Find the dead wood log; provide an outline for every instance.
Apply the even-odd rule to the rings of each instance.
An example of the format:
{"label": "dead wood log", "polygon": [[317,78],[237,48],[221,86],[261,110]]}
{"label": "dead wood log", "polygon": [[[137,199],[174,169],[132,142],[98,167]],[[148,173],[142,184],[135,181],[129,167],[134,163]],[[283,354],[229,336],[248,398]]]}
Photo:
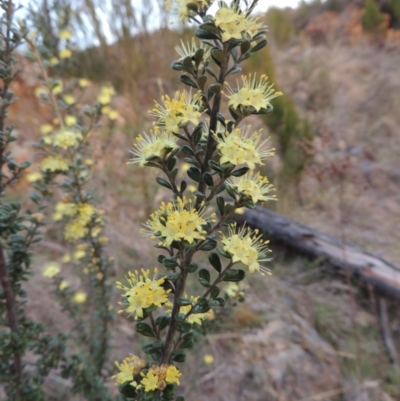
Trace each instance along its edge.
{"label": "dead wood log", "polygon": [[233,219],[241,224],[245,223],[251,227],[256,228],[266,236],[270,241],[300,254],[313,258],[323,258],[325,264],[335,272],[342,274],[349,274],[360,285],[374,290],[378,295],[400,300],[400,267],[384,259],[369,253],[358,247],[343,242],[338,239],[325,234],[262,207],[257,207],[252,210],[246,210],[244,214],[235,214]]}

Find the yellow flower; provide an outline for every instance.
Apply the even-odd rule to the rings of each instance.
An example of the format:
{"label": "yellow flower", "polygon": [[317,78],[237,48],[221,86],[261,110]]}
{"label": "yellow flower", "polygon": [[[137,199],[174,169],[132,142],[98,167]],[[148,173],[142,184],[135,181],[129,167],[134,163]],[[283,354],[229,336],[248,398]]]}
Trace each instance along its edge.
{"label": "yellow flower", "polygon": [[58,37],[65,40],[67,40],[71,39],[72,35],[71,31],[68,29],[64,29],[60,30]]}
{"label": "yellow flower", "polygon": [[39,172],[32,172],[26,175],[26,177],[27,181],[31,183],[35,182],[43,178],[43,175]]}
{"label": "yellow flower", "polygon": [[111,102],[111,98],[115,95],[115,91],[113,87],[109,84],[103,86],[101,90],[100,94],[97,99],[102,105],[106,105],[110,103]]}
{"label": "yellow flower", "polygon": [[259,173],[254,173],[250,172],[240,177],[233,177],[227,180],[227,184],[231,187],[237,190],[238,193],[242,196],[251,197],[254,204],[261,201],[276,200],[276,195],[268,195],[273,189],[273,185],[269,183],[269,180],[265,177],[264,177]]}
{"label": "yellow flower", "polygon": [[229,105],[236,109],[240,109],[244,113],[251,111],[249,108],[253,108],[258,112],[262,109],[266,109],[270,103],[271,100],[282,95],[282,92],[276,92],[273,88],[274,84],[269,83],[267,75],[263,74],[258,82],[255,73],[253,77],[251,74],[248,76],[242,76],[243,83],[241,88],[239,88],[239,83],[237,83],[238,89],[234,90],[227,84],[227,90],[230,94],[226,96],[229,98]]}
{"label": "yellow flower", "polygon": [[231,298],[243,298],[245,295],[245,291],[248,287],[248,285],[241,282],[239,284],[234,282],[230,282],[224,289],[224,293]]}
{"label": "yellow flower", "polygon": [[260,265],[260,263],[272,260],[265,255],[270,251],[267,245],[269,241],[262,241],[262,234],[258,234],[258,230],[253,231],[247,227],[244,226],[236,233],[236,224],[233,224],[228,227],[228,236],[222,235],[223,250],[230,254],[234,263],[240,262],[247,266],[249,270],[249,273],[254,273],[254,271],[259,271],[263,276],[265,273],[270,274],[270,270]]}
{"label": "yellow flower", "polygon": [[88,228],[87,226],[91,220],[93,214],[97,211],[94,207],[86,203],[78,205],[73,205],[76,207],[74,217],[65,225],[64,235],[65,239],[72,242],[84,237],[88,232]]}
{"label": "yellow flower", "polygon": [[71,260],[71,256],[68,252],[67,254],[64,254],[62,260],[63,263],[69,263]]}
{"label": "yellow flower", "polygon": [[59,63],[59,59],[56,57],[54,56],[49,59],[49,64],[50,66],[54,66],[58,64]]}
{"label": "yellow flower", "polygon": [[65,94],[63,97],[63,101],[68,105],[70,106],[71,105],[75,103],[76,101],[75,97],[73,95],[69,94]]}
{"label": "yellow flower", "polygon": [[79,131],[68,128],[65,128],[60,130],[55,134],[53,142],[53,145],[65,149],[78,145],[80,140],[82,139],[82,135]]}
{"label": "yellow flower", "polygon": [[86,252],[83,250],[76,250],[74,253],[74,259],[78,260],[84,258],[86,256]]}
{"label": "yellow flower", "polygon": [[134,376],[139,374],[146,365],[146,361],[142,359],[135,355],[125,358],[121,363],[115,362],[115,364],[119,371],[120,372],[115,375],[111,378],[116,380],[116,384],[123,384],[127,382],[132,382],[129,384],[137,388],[137,384],[134,380]]}
{"label": "yellow flower", "polygon": [[162,127],[164,127],[168,132],[179,133],[180,128],[184,127],[191,123],[195,125],[199,125],[199,119],[202,113],[200,110],[200,92],[196,93],[193,97],[190,91],[188,95],[185,91],[177,91],[174,98],[171,98],[167,95],[162,97],[163,106],[156,102],[155,103],[155,107],[149,113],[159,119],[157,124]]}
{"label": "yellow flower", "polygon": [[156,131],[151,131],[151,137],[144,133],[138,136],[131,152],[135,156],[128,162],[131,164],[138,163],[142,167],[145,165],[148,158],[154,156],[164,159],[172,150],[179,147],[177,144],[177,138],[173,135],[164,130],[160,132]]}
{"label": "yellow flower", "polygon": [[146,229],[141,233],[147,233],[154,239],[159,237],[161,240],[159,244],[165,246],[170,246],[173,241],[186,241],[190,244],[197,240],[204,240],[206,232],[203,227],[209,221],[214,221],[214,214],[209,218],[204,217],[205,210],[203,206],[198,211],[194,207],[191,199],[187,202],[187,198],[179,198],[173,203],[171,202],[167,204],[162,203],[160,209],[152,214],[145,225]]}
{"label": "yellow flower", "polygon": [[221,156],[220,163],[224,164],[229,162],[234,165],[247,164],[250,169],[254,170],[256,164],[263,165],[262,161],[268,157],[274,155],[274,149],[270,149],[266,147],[269,138],[260,143],[262,129],[251,134],[250,133],[251,126],[247,126],[247,127],[244,131],[239,128],[234,128],[231,133],[227,132],[219,135],[214,135],[217,142],[217,148]]}
{"label": "yellow flower", "polygon": [[57,221],[61,220],[64,216],[72,216],[76,214],[79,206],[75,205],[77,204],[64,202],[60,202],[56,204],[55,208],[55,212],[53,216],[53,220]]}
{"label": "yellow flower", "polygon": [[65,289],[69,286],[69,284],[66,280],[62,280],[58,288],[60,290],[58,291],[63,291]]}
{"label": "yellow flower", "polygon": [[72,55],[72,51],[69,49],[68,48],[61,50],[59,53],[59,57],[62,59],[66,59],[71,57]]}
{"label": "yellow flower", "polygon": [[56,95],[61,93],[63,89],[63,83],[61,79],[56,79],[52,81],[52,93]]}
{"label": "yellow flower", "polygon": [[65,160],[62,156],[56,155],[58,156],[49,156],[44,159],[41,163],[41,169],[45,171],[47,170],[53,172],[61,171],[63,172],[68,171],[69,167],[69,164],[67,160]]}
{"label": "yellow flower", "polygon": [[44,86],[39,86],[34,90],[35,96],[39,98],[43,96],[47,96],[49,92],[48,88]]}
{"label": "yellow flower", "polygon": [[180,385],[179,378],[181,375],[181,373],[175,366],[171,365],[167,367],[165,380],[167,383]]}
{"label": "yellow flower", "polygon": [[214,358],[213,355],[209,354],[205,354],[203,359],[206,364],[212,364],[214,362]]}
{"label": "yellow flower", "polygon": [[65,118],[65,124],[68,126],[74,126],[77,122],[77,118],[73,115],[66,115]]}
{"label": "yellow flower", "polygon": [[107,116],[111,121],[112,119],[112,121],[117,119],[119,115],[119,114],[116,109],[111,109],[107,112]]}
{"label": "yellow flower", "polygon": [[60,265],[54,262],[50,262],[52,263],[47,264],[42,274],[43,274],[44,277],[48,278],[52,278],[56,275],[60,273]]}
{"label": "yellow flower", "polygon": [[83,88],[84,88],[90,85],[90,81],[89,80],[85,78],[80,78],[78,82],[79,82],[79,86]]}
{"label": "yellow flower", "polygon": [[225,7],[220,8],[215,15],[215,25],[221,29],[222,33],[222,42],[225,42],[231,39],[235,39],[242,40],[242,32],[246,29],[245,21],[245,17],[241,11],[236,5],[231,8]]}
{"label": "yellow flower", "polygon": [[88,295],[84,292],[78,291],[80,292],[76,292],[72,298],[72,301],[78,304],[82,304],[82,303],[86,302],[87,296]]}
{"label": "yellow flower", "polygon": [[46,135],[50,134],[53,130],[53,126],[50,124],[43,124],[45,125],[41,125],[40,130],[40,131],[42,135]]}
{"label": "yellow flower", "polygon": [[158,389],[158,383],[159,379],[157,374],[153,373],[152,370],[149,370],[146,375],[142,378],[141,383],[143,385],[145,392],[148,392],[153,391]]}
{"label": "yellow flower", "polygon": [[165,280],[164,278],[156,279],[159,270],[155,267],[153,274],[153,278],[149,278],[150,270],[146,270],[142,269],[140,275],[137,271],[133,273],[129,272],[128,275],[127,280],[130,286],[125,286],[119,282],[115,283],[118,289],[125,291],[122,297],[123,301],[120,305],[126,306],[125,311],[130,314],[135,314],[137,318],[142,318],[143,316],[144,309],[154,306],[160,307],[165,304],[169,303],[168,298],[168,294],[171,290],[165,291],[162,285]]}
{"label": "yellow flower", "polygon": [[165,0],[166,11],[170,11],[172,10],[176,11],[180,19],[183,21],[189,20],[189,16],[194,16],[195,14],[194,12],[187,8],[187,5],[191,3],[197,5],[200,12],[207,10],[207,6],[208,0]]}

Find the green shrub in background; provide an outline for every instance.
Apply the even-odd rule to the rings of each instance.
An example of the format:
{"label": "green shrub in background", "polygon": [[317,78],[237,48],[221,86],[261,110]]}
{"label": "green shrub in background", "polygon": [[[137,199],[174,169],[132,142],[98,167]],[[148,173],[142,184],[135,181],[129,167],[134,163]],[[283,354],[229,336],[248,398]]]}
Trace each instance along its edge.
{"label": "green shrub in background", "polygon": [[384,28],[383,25],[384,20],[384,16],[380,9],[378,3],[374,0],[366,0],[366,1],[362,18],[362,25],[365,31],[372,33],[382,33]]}
{"label": "green shrub in background", "polygon": [[400,1],[398,0],[389,0],[389,5],[391,9],[392,21],[392,25],[396,28],[400,29]]}
{"label": "green shrub in background", "polygon": [[274,38],[278,46],[282,46],[288,42],[292,36],[294,30],[289,16],[287,10],[282,9],[273,7],[268,10],[266,17],[270,32]]}
{"label": "green shrub in background", "polygon": [[[278,153],[282,162],[282,167],[276,179],[278,183],[278,192],[280,197],[285,194],[291,183],[295,183],[295,189],[298,189],[298,184],[302,173],[310,156],[304,150],[302,143],[313,140],[313,134],[311,125],[307,119],[302,119],[299,115],[293,102],[289,96],[285,95],[274,100],[274,112],[261,117],[272,134],[277,138],[278,144]],[[261,57],[257,53],[249,61],[252,68],[261,68],[266,73],[273,82],[276,82],[273,60],[268,48]]]}

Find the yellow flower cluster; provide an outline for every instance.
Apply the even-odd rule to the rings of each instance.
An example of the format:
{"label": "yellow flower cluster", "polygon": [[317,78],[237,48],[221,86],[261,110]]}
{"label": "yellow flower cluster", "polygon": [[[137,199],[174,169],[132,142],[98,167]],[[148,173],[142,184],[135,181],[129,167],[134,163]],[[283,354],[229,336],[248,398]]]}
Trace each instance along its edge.
{"label": "yellow flower cluster", "polygon": [[251,40],[259,31],[266,28],[264,24],[258,21],[258,18],[254,18],[247,16],[237,5],[233,5],[230,7],[222,7],[215,13],[215,24],[222,32],[222,42],[226,42],[232,39],[242,40],[243,39],[247,39]]}
{"label": "yellow flower cluster", "polygon": [[101,88],[101,91],[97,99],[101,105],[108,105],[111,101],[112,98],[115,94],[115,90],[109,83]]}
{"label": "yellow flower cluster", "polygon": [[256,203],[262,201],[272,200],[276,200],[276,195],[268,195],[273,189],[273,185],[269,183],[269,180],[265,177],[264,177],[259,173],[254,173],[250,172],[241,177],[233,177],[227,181],[227,184],[236,189],[239,194],[246,196],[251,197],[253,202]]}
{"label": "yellow flower cluster", "polygon": [[65,149],[78,145],[80,140],[82,140],[82,136],[80,132],[76,130],[69,128],[65,128],[60,130],[55,134],[53,141],[53,145],[60,148]]}
{"label": "yellow flower cluster", "polygon": [[127,382],[131,382],[130,384],[136,388],[139,384],[134,380],[134,376],[139,374],[146,365],[146,361],[142,359],[135,355],[131,355],[131,356],[124,359],[122,363],[114,362],[119,371],[120,372],[115,375],[111,378],[116,380],[116,384],[123,384]]}
{"label": "yellow flower cluster", "polygon": [[155,107],[148,112],[159,119],[157,124],[165,128],[167,132],[179,133],[180,129],[190,123],[197,125],[199,124],[199,119],[202,113],[200,110],[200,92],[193,96],[190,91],[188,95],[185,91],[177,91],[174,98],[172,98],[167,95],[162,97],[163,106],[156,102],[155,103]]}
{"label": "yellow flower cluster", "polygon": [[59,155],[55,155],[57,156],[49,156],[42,160],[41,164],[41,168],[43,171],[58,172],[64,172],[68,171],[69,167],[69,162]]}
{"label": "yellow flower cluster", "polygon": [[172,365],[162,364],[161,366],[153,365],[146,374],[141,373],[142,377],[141,384],[144,388],[145,392],[148,392],[156,390],[164,390],[168,384],[180,384],[179,379],[181,373],[176,367]]}
{"label": "yellow flower cluster", "polygon": [[187,7],[187,5],[191,3],[197,5],[199,9],[201,12],[204,8],[210,1],[204,0],[165,0],[165,7],[167,11],[171,11],[173,7],[174,9],[176,7],[179,18],[183,21],[187,20],[192,13],[190,11]]}
{"label": "yellow flower cluster", "polygon": [[220,163],[224,164],[229,162],[234,165],[247,164],[250,169],[254,170],[256,164],[263,164],[262,161],[268,157],[274,155],[274,149],[266,148],[266,144],[269,138],[260,143],[261,135],[261,130],[255,132],[250,135],[251,126],[247,126],[245,130],[238,128],[233,129],[232,133],[227,132],[220,134],[222,136],[214,135],[217,142],[217,148],[221,154]]}
{"label": "yellow flower cluster", "polygon": [[[160,209],[152,214],[145,225],[148,230],[141,230],[150,234],[153,238],[160,237],[164,239],[159,243],[165,246],[170,246],[173,241],[179,241],[184,240],[191,244],[196,240],[204,240],[206,232],[202,227],[209,221],[204,216],[204,210],[202,207],[199,211],[194,208],[192,198],[187,202],[186,198],[179,198],[173,203],[171,202],[167,204],[162,203]],[[211,221],[214,221],[215,215],[211,215]]]}
{"label": "yellow flower cluster", "polygon": [[123,295],[124,302],[119,304],[121,305],[127,306],[125,311],[130,314],[135,314],[137,318],[143,318],[143,310],[154,305],[158,307],[169,303],[168,298],[168,294],[170,290],[166,291],[162,286],[165,280],[164,278],[156,279],[158,273],[158,269],[154,268],[153,278],[149,278],[150,270],[141,269],[141,275],[137,272],[131,273],[130,271],[128,274],[127,280],[130,286],[125,286],[120,282],[116,283],[118,289],[125,291]]}
{"label": "yellow flower cluster", "polygon": [[268,77],[264,73],[261,77],[259,81],[258,81],[255,73],[253,77],[251,74],[248,76],[242,76],[243,85],[239,89],[239,82],[237,82],[238,90],[232,89],[227,83],[226,85],[229,95],[227,95],[230,100],[228,104],[236,109],[240,107],[245,108],[242,110],[246,112],[246,108],[253,108],[258,112],[263,108],[267,108],[271,100],[282,95],[282,92],[276,92],[273,88],[274,84],[268,81]]}
{"label": "yellow flower cluster", "polygon": [[52,262],[48,264],[47,264],[42,274],[43,274],[44,277],[48,278],[52,278],[61,272],[60,267],[58,263]]}
{"label": "yellow flower cluster", "polygon": [[270,270],[262,266],[258,263],[272,260],[266,257],[266,253],[270,252],[270,251],[267,245],[269,241],[262,241],[262,234],[258,234],[258,230],[253,231],[247,227],[243,227],[236,233],[236,224],[228,226],[228,236],[222,235],[223,250],[229,253],[232,257],[233,263],[240,262],[247,266],[249,270],[249,273],[254,273],[254,271],[259,271],[263,276],[265,273],[270,274]]}
{"label": "yellow flower cluster", "polygon": [[70,219],[66,225],[64,231],[64,235],[66,240],[71,241],[75,241],[79,239],[84,237],[88,232],[88,224],[91,220],[94,213],[96,213],[96,209],[91,205],[87,203],[76,204],[74,203],[61,202],[56,205],[54,214],[53,219],[57,221],[62,219],[65,216],[70,217]]}
{"label": "yellow flower cluster", "polygon": [[152,136],[148,136],[145,132],[143,135],[139,135],[137,138],[132,151],[134,158],[130,160],[130,164],[138,163],[142,167],[146,162],[149,157],[154,156],[158,157],[162,159],[172,150],[178,147],[177,142],[178,139],[173,135],[165,130],[160,130],[158,128],[151,132]]}

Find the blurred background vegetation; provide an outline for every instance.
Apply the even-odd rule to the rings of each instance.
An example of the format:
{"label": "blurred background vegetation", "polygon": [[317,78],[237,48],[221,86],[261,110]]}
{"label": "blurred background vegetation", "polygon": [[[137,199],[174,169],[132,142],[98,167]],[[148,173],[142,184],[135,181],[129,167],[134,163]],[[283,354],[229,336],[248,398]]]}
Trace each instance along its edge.
{"label": "blurred background vegetation", "polygon": [[[276,187],[279,201],[272,206],[285,215],[400,264],[400,253],[398,227],[400,220],[400,114],[400,0],[315,0],[301,3],[297,8],[270,8],[262,17],[269,26],[269,46],[246,63],[246,72],[266,73],[285,96],[273,100],[274,112],[262,118],[253,116],[250,122],[255,128],[263,128],[277,149],[276,157],[263,168]],[[373,295],[363,292],[342,278],[328,274],[320,264],[275,249],[272,265],[273,277],[264,280],[250,280],[249,302],[238,305],[232,321],[225,325],[216,321],[202,351],[192,359],[197,362],[185,374],[200,379],[184,389],[191,400],[316,400],[377,401],[400,400],[400,377],[398,359],[388,352],[381,335],[380,318]],[[104,83],[110,82],[117,90],[116,107],[119,114],[114,130],[95,138],[97,160],[95,182],[109,216],[108,234],[116,261],[115,275],[122,278],[128,270],[154,265],[152,245],[138,234],[139,227],[165,195],[155,184],[153,177],[138,167],[126,166],[133,138],[152,125],[147,112],[162,94],[172,93],[180,87],[179,76],[168,67],[177,56],[173,47],[191,37],[191,27],[180,25],[165,14],[163,0],[32,0],[25,8],[26,23],[37,36],[43,58],[49,59],[59,46],[58,32],[65,27],[72,27],[75,52],[67,68],[52,72],[66,78],[87,78],[92,82],[87,100],[95,99]],[[14,149],[22,156],[33,152],[30,144],[39,137],[39,127],[53,117],[42,111],[33,93],[40,82],[35,80],[35,72],[21,53],[21,61],[25,66],[13,89],[20,98],[9,115],[21,131]],[[69,328],[55,305],[43,311],[42,302],[47,282],[36,276],[26,288],[36,299],[28,307],[30,313],[54,329]],[[129,321],[121,316],[114,328],[113,357],[120,360],[130,351],[135,338]],[[400,349],[400,317],[398,304],[388,301],[389,323],[395,346]],[[53,243],[61,237],[50,228],[36,265],[61,253]],[[68,383],[58,381],[59,391],[68,399]],[[212,365],[201,362],[206,351],[216,358]]]}

